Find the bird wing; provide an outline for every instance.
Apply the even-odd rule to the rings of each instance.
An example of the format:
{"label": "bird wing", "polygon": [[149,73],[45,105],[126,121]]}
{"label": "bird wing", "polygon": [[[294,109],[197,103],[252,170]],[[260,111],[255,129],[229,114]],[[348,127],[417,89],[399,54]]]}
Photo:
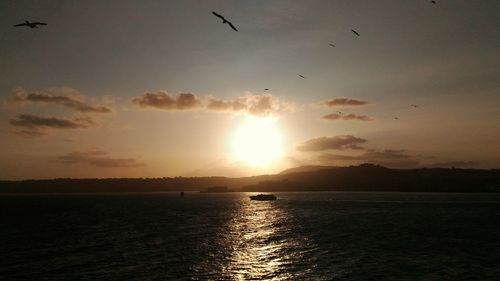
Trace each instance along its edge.
{"label": "bird wing", "polygon": [[41,22],[35,22],[32,24],[39,25],[47,25],[47,23]]}
{"label": "bird wing", "polygon": [[23,24],[19,24],[13,25],[16,27],[23,26],[27,26],[27,24],[25,23],[21,23]]}
{"label": "bird wing", "polygon": [[237,32],[238,32],[238,31],[231,22],[227,21],[227,22],[231,28]]}
{"label": "bird wing", "polygon": [[212,14],[219,18],[222,18],[220,19],[225,20],[225,18],[221,15],[215,12],[212,12]]}

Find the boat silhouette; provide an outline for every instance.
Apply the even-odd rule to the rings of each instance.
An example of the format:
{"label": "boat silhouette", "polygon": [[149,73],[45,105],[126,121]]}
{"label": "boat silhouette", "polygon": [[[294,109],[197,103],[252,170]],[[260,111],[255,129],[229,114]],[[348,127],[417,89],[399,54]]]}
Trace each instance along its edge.
{"label": "boat silhouette", "polygon": [[272,201],[277,200],[277,197],[275,195],[271,194],[257,194],[259,195],[250,196],[251,201],[252,200],[261,201]]}

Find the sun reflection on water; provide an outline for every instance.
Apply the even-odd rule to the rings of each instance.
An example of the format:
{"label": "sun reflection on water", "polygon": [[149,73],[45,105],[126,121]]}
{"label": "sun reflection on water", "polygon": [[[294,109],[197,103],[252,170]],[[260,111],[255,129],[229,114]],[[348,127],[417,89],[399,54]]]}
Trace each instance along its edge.
{"label": "sun reflection on water", "polygon": [[283,209],[279,208],[277,202],[259,202],[247,200],[242,200],[242,205],[238,213],[233,218],[228,227],[231,238],[231,253],[227,264],[223,270],[230,274],[231,278],[237,280],[254,280],[259,279],[276,280],[292,279],[293,273],[289,271],[290,265],[301,261],[304,255],[311,247],[310,243],[293,235],[294,227],[292,219]]}

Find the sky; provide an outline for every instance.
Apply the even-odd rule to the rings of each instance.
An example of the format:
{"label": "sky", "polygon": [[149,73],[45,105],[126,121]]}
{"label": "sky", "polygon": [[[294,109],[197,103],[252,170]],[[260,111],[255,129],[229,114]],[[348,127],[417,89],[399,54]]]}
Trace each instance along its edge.
{"label": "sky", "polygon": [[[436,0],[436,5],[427,0],[259,1],[121,1],[0,1],[0,179],[145,177],[198,176],[245,176],[276,173],[284,169],[305,165],[349,166],[367,162],[395,168],[446,167],[475,168],[500,168],[500,33],[499,0]],[[49,23],[36,29],[12,26],[26,20]],[[222,15],[237,28],[237,33],[213,14],[212,10]]]}

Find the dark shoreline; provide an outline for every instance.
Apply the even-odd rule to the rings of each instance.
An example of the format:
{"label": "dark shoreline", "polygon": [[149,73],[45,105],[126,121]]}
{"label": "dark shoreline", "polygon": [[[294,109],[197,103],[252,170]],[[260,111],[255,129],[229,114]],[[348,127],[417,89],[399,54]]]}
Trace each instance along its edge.
{"label": "dark shoreline", "polygon": [[224,186],[228,188],[227,192],[241,191],[246,192],[299,192],[344,191],[351,192],[355,191],[364,192],[442,192],[465,193],[500,193],[500,170],[459,169],[449,168],[394,169],[368,164],[363,164],[358,166],[323,168],[311,171],[249,177],[232,178],[224,177],[186,177],[164,178],[118,178],[96,179],[61,179],[10,181],[0,181],[0,194],[24,194],[31,193],[35,194],[54,193],[115,193],[138,192],[165,192],[198,191],[205,192],[213,186]]}

